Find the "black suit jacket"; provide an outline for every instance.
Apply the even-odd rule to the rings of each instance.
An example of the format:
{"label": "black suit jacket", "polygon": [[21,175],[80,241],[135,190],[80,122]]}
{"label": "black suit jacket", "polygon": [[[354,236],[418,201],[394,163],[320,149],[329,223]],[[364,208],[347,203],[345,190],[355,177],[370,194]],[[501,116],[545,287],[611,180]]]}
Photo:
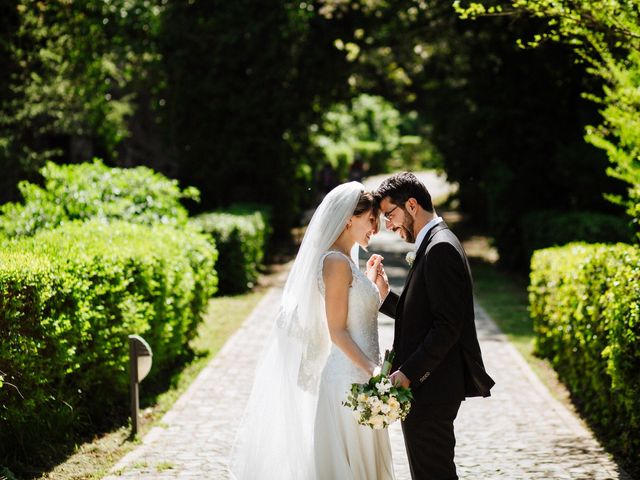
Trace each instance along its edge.
{"label": "black suit jacket", "polygon": [[390,292],[379,310],[395,319],[394,350],[396,354],[393,369],[400,369],[410,380],[415,403],[439,403],[459,401],[472,396],[489,396],[494,382],[485,371],[476,332],[474,315],[471,273],[465,253],[458,239],[443,221],[431,229],[416,253],[416,258],[408,274],[402,296]]}

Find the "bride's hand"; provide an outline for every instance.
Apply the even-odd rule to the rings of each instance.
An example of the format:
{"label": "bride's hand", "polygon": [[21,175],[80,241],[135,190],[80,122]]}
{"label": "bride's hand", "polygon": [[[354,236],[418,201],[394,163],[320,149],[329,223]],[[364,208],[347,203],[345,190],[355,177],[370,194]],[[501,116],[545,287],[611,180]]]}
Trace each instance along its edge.
{"label": "bride's hand", "polygon": [[370,279],[372,283],[376,283],[377,275],[383,270],[382,265],[383,256],[377,254],[373,254],[367,262],[366,267],[366,276]]}
{"label": "bride's hand", "polygon": [[388,278],[383,266],[381,263],[378,273],[374,282],[380,293],[382,301],[386,299],[390,289]]}

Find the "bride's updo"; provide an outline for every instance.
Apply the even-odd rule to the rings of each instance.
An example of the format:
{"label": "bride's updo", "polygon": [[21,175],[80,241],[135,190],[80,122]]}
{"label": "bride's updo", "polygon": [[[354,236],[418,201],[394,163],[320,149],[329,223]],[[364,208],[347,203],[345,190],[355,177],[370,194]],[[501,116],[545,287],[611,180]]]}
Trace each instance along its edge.
{"label": "bride's updo", "polygon": [[374,215],[378,216],[378,208],[376,203],[372,192],[366,191],[362,191],[362,192],[352,215],[359,216],[372,210],[373,210]]}
{"label": "bride's updo", "polygon": [[362,192],[353,213],[356,216],[360,216],[371,211],[376,219],[376,233],[378,232],[380,227],[379,216],[379,208],[378,204],[375,200],[373,193],[368,191],[362,191]]}

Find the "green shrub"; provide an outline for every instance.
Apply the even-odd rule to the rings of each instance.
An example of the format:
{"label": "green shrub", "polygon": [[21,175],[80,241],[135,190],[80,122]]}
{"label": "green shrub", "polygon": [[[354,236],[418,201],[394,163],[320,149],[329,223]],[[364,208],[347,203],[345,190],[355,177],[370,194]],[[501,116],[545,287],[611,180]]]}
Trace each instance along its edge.
{"label": "green shrub", "polygon": [[624,244],[610,245],[570,244],[564,247],[551,248],[535,252],[532,259],[531,283],[529,288],[530,308],[536,334],[536,351],[551,361],[587,419],[601,435],[606,444],[634,469],[640,467],[638,452],[640,448],[640,332],[640,248]]}
{"label": "green shrub", "polygon": [[219,257],[216,265],[219,281],[219,293],[224,294],[233,294],[243,292],[252,287],[258,277],[271,231],[269,220],[269,213],[252,206],[237,206],[225,211],[216,211],[199,215],[192,220],[197,226],[210,235],[214,240],[219,252]]}
{"label": "green shrub", "polygon": [[416,171],[426,169],[433,169],[442,170],[443,166],[443,161],[436,148],[426,137],[418,135],[404,135],[400,137],[398,147],[390,159],[387,166],[390,171],[397,170],[403,170]]}
{"label": "green shrub", "polygon": [[186,350],[188,341],[194,336],[209,297],[215,292],[216,284],[214,265],[217,254],[208,238],[190,228],[178,230],[169,226],[150,227],[122,222],[106,223],[95,220],[82,223],[77,222],[30,237],[5,241],[0,252],[0,369],[4,383],[0,382],[0,445],[27,451],[44,438],[50,441],[66,438],[92,424],[97,425],[112,422],[113,406],[127,406],[127,378],[128,334],[140,334],[150,343],[154,353],[152,375],[173,364]]}
{"label": "green shrub", "polygon": [[0,467],[0,479],[5,480],[18,480],[15,476],[10,470],[5,467]]}
{"label": "green shrub", "polygon": [[384,147],[382,143],[378,141],[368,141],[360,140],[353,143],[354,158],[360,160],[366,165],[368,165],[368,175],[383,173],[389,170],[387,164],[391,155],[389,151],[384,149]]}
{"label": "green shrub", "polygon": [[334,144],[328,144],[324,149],[324,153],[328,162],[334,169],[337,179],[346,179],[348,176],[349,168],[354,160],[354,150],[351,145],[344,143],[338,143]]}
{"label": "green shrub", "polygon": [[9,203],[0,207],[0,232],[4,231],[9,236],[32,235],[42,229],[51,229],[71,220],[86,220],[94,218],[123,220],[143,224],[164,224],[182,226],[187,223],[188,211],[179,203],[182,198],[197,199],[198,191],[192,188],[181,190],[176,182],[144,166],[128,169],[107,167],[97,158],[91,163],[59,165],[50,162],[39,171],[44,178],[44,188],[29,182],[20,182],[19,187],[25,203]]}
{"label": "green shrub", "polygon": [[632,238],[632,232],[627,220],[623,217],[603,213],[582,211],[574,212],[546,210],[532,212],[523,217],[522,225],[522,244],[529,259],[535,250],[553,246],[563,245],[571,242],[604,243],[629,242]]}

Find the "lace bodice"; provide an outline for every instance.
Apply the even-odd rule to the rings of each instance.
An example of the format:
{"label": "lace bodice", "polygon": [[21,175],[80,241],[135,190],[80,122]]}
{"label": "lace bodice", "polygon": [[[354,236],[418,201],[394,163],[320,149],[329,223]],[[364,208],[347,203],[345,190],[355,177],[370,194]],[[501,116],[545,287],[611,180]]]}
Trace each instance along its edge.
{"label": "lace bodice", "polygon": [[[351,259],[340,252],[334,251],[328,251],[321,258],[318,273],[318,284],[323,297],[325,292],[323,273],[324,261],[329,254],[340,255],[346,259],[351,267],[353,278],[349,293],[348,308],[347,329],[354,341],[367,356],[375,361],[380,362],[380,356],[377,320],[381,299],[378,289],[354,263]],[[368,378],[367,374],[350,360],[336,345],[332,344],[331,351],[322,376],[340,377],[349,382],[366,382]]]}

